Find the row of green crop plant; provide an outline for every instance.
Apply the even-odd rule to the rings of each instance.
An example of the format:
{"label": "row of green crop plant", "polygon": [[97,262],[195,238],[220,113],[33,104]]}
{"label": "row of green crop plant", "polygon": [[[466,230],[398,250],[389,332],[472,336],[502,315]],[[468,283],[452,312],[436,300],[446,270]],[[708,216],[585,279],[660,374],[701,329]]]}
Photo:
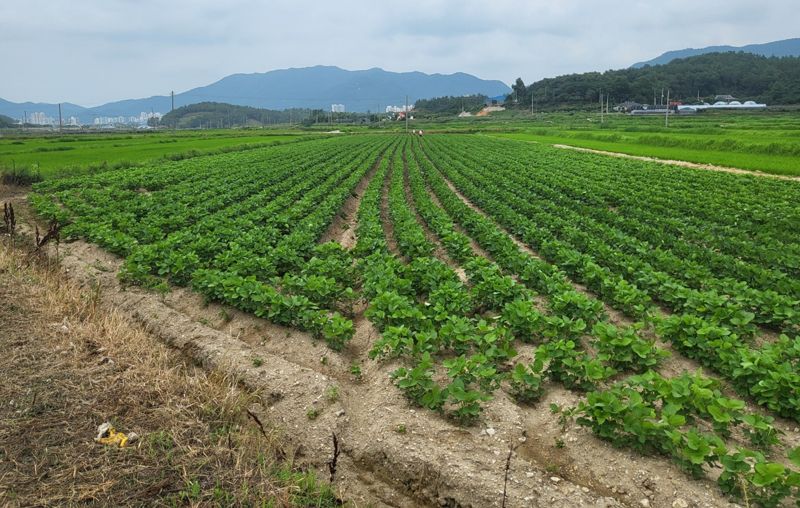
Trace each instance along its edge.
{"label": "row of green crop plant", "polygon": [[[122,255],[127,254],[134,245],[153,243],[164,239],[169,233],[194,226],[198,222],[210,218],[228,218],[243,215],[264,205],[274,198],[276,185],[287,180],[301,156],[284,150],[276,154],[267,150],[254,153],[202,158],[181,163],[177,169],[171,164],[149,168],[149,173],[128,172],[54,181],[38,187],[32,197],[37,207],[66,226],[62,232],[69,237],[70,230],[78,229],[80,235],[82,224],[97,230],[104,229],[115,232],[121,238],[116,244],[105,246]],[[331,153],[318,147],[316,151],[308,151],[309,163],[298,168],[297,173],[308,174]],[[162,178],[176,173],[184,175],[185,181]],[[303,178],[294,178],[294,183],[301,182]]]}
{"label": "row of green crop plant", "polygon": [[744,259],[768,269],[780,268],[790,274],[800,275],[799,215],[795,204],[800,197],[800,191],[794,183],[771,179],[663,166],[644,162],[623,160],[597,155],[554,152],[546,148],[508,142],[491,144],[499,154],[513,153],[514,160],[523,166],[525,173],[536,172],[538,181],[552,181],[563,175],[570,178],[560,181],[577,194],[576,198],[591,204],[608,207],[624,215],[632,209],[641,213],[640,220],[655,227],[668,235],[702,246],[708,246],[737,258]]}
{"label": "row of green crop plant", "polygon": [[[569,173],[562,172],[563,160],[556,154],[534,149],[515,154],[513,161],[505,158],[504,162],[526,180],[526,185],[536,185],[536,194],[554,204],[567,206],[647,243],[661,255],[664,250],[684,260],[686,277],[691,278],[715,276],[719,278],[737,279],[755,288],[772,290],[797,298],[800,294],[800,280],[793,276],[798,273],[781,271],[771,259],[764,259],[764,246],[737,231],[737,239],[729,235],[711,234],[705,221],[702,229],[675,218],[665,218],[661,213],[653,211],[653,204],[645,198],[622,203],[627,191],[622,185],[608,183],[606,177],[614,176],[603,167],[593,167],[591,172]],[[746,242],[747,249],[760,248],[754,260],[737,258],[742,242]],[[780,245],[769,245],[769,256],[785,257]],[[735,255],[722,252],[731,242],[735,242]],[[495,146],[492,155],[499,157],[509,150],[499,151]],[[593,188],[593,193],[587,193],[586,188]]]}
{"label": "row of green crop plant", "polygon": [[[733,302],[715,300],[713,294],[694,291],[676,284],[664,274],[650,270],[643,273],[621,270],[613,270],[617,255],[625,256],[608,248],[597,256],[591,256],[578,250],[572,241],[595,251],[607,246],[595,238],[585,234],[573,224],[553,214],[544,213],[517,194],[523,194],[501,179],[493,181],[446,149],[440,153],[442,147],[440,143],[431,148],[444,174],[470,199],[506,228],[510,232],[538,250],[540,254],[554,262],[613,304],[620,300],[612,293],[616,284],[607,283],[621,277],[634,287],[641,283],[644,275],[650,277],[645,281],[664,291],[655,294],[663,300],[713,316],[718,320],[724,320],[749,334],[753,333],[752,317]],[[642,307],[646,297],[638,296],[640,303],[634,306],[634,310]],[[634,259],[642,268],[648,266]],[[637,287],[633,294],[641,294]]]}
{"label": "row of green crop plant", "polygon": [[[787,232],[782,232],[779,240],[772,239],[764,245],[741,228],[724,234],[709,230],[710,220],[703,220],[700,228],[690,223],[693,217],[675,215],[669,203],[658,207],[654,202],[663,193],[656,180],[646,192],[630,191],[627,180],[620,179],[616,167],[605,164],[594,164],[596,159],[584,160],[574,159],[575,155],[538,148],[525,149],[487,144],[480,160],[484,164],[491,164],[495,157],[508,169],[521,178],[540,196],[554,205],[564,205],[583,213],[589,212],[594,219],[619,229],[627,234],[649,243],[659,250],[667,250],[687,261],[686,272],[711,271],[720,278],[729,277],[743,281],[757,288],[774,290],[796,297],[800,292],[800,281],[777,268],[780,264],[771,259],[776,256],[785,262],[786,250],[781,240],[792,240],[793,236]],[[725,186],[729,180],[743,177],[715,174],[710,178],[717,178],[716,186],[705,188],[689,188],[703,200],[706,194],[713,198],[720,186]],[[738,258],[741,242],[760,249],[753,261]],[[790,183],[780,182],[786,189],[772,201],[790,201],[797,197]],[[591,164],[591,171],[570,171],[565,168],[567,160],[584,168]],[[730,201],[724,217],[738,212],[739,201]],[[731,242],[735,242],[734,255],[721,253]],[[638,180],[647,180],[649,173],[639,170]],[[770,222],[768,213],[759,223]],[[778,210],[772,210],[772,216],[781,214]],[[468,157],[474,162],[474,155],[467,153]],[[739,191],[753,193],[753,189]],[[794,247],[799,247],[795,236]],[[764,196],[756,194],[763,201]],[[772,254],[765,259],[764,254]]]}
{"label": "row of green crop plant", "polygon": [[[237,177],[249,178],[247,171],[230,164],[238,158],[218,157],[217,164],[227,165],[227,170],[209,175],[202,185],[219,186],[235,196],[223,199],[212,212],[185,207],[179,229],[173,221],[163,232],[165,236],[151,243],[142,243],[128,232],[140,233],[140,239],[147,237],[136,221],[137,213],[146,209],[134,195],[122,201],[120,191],[130,185],[122,174],[117,189],[110,188],[104,200],[100,189],[92,188],[91,205],[77,197],[73,202],[67,188],[54,196],[64,197],[68,212],[70,202],[75,204],[76,214],[65,230],[111,248],[119,234],[131,240],[116,252],[127,256],[121,276],[129,282],[152,284],[162,280],[177,284],[190,284],[208,297],[227,303],[278,323],[306,330],[325,339],[334,349],[341,349],[354,333],[353,322],[332,307],[347,312],[355,300],[356,276],[351,255],[337,244],[316,245],[324,230],[391,140],[384,138],[363,138],[357,141],[339,144],[318,143],[309,156],[313,163],[297,169],[295,154],[288,152],[274,160],[267,153],[268,165],[256,168],[263,180],[245,183],[240,187],[219,185],[224,182],[234,183]],[[192,189],[176,181],[174,185],[163,186],[154,195],[158,202],[182,200]],[[144,220],[158,217],[150,214]],[[242,188],[251,192],[241,194]]]}
{"label": "row of green crop plant", "polygon": [[[610,269],[621,273],[634,271],[641,276],[635,282],[663,301],[673,296],[675,287],[680,295],[674,304],[685,306],[686,299],[699,300],[710,307],[712,301],[720,297],[729,299],[744,311],[753,312],[754,322],[791,333],[800,330],[800,300],[777,292],[772,289],[760,289],[751,287],[745,282],[727,278],[718,278],[705,267],[691,263],[669,251],[640,240],[598,220],[595,208],[582,205],[580,200],[565,199],[560,191],[550,192],[537,176],[542,168],[537,168],[536,172],[526,172],[523,168],[515,167],[513,160],[506,152],[490,153],[488,146],[481,158],[484,164],[491,164],[503,177],[497,185],[499,191],[505,193],[509,206],[535,224],[546,224],[553,235],[604,261]],[[477,162],[473,155],[464,154],[463,166],[473,167]],[[559,179],[569,186],[569,177],[560,174]],[[544,242],[548,236],[543,234],[534,241]],[[643,273],[653,274],[652,278],[644,280]],[[554,167],[549,177],[559,172]],[[635,218],[637,213],[631,211],[631,216]]]}
{"label": "row of green crop plant", "polygon": [[[338,306],[351,309],[356,298],[354,289],[357,279],[351,254],[335,243],[317,245],[318,240],[346,200],[374,165],[379,153],[374,150],[364,150],[346,178],[336,180],[335,186],[322,185],[300,197],[296,194],[293,206],[297,211],[290,215],[279,216],[282,224],[293,225],[271,250],[262,255],[248,256],[262,268],[265,259],[279,274],[272,278],[271,284],[265,284],[253,276],[249,278],[266,291],[276,290],[279,311],[262,316],[272,321],[306,330],[324,339],[333,349],[341,350],[352,337],[355,330],[352,320],[344,317],[338,311],[330,312],[327,308]],[[201,272],[202,276],[193,278],[193,287],[202,291],[212,289],[207,284],[209,272]],[[209,271],[212,277],[241,277],[236,270],[217,269]],[[223,299],[228,295],[222,294],[222,301],[231,304],[242,304],[246,307],[253,299],[247,294],[242,301]],[[242,257],[236,256],[236,262],[242,262]],[[221,299],[218,294],[210,294],[215,298]],[[264,293],[256,293],[257,298]]]}
{"label": "row of green crop plant", "polygon": [[[797,474],[784,463],[769,460],[765,454],[780,441],[772,418],[744,411],[744,402],[723,396],[718,382],[699,374],[684,374],[673,379],[662,378],[652,370],[664,353],[638,338],[634,329],[621,330],[601,321],[593,327],[595,357],[581,351],[575,341],[554,338],[537,349],[535,361],[529,365],[517,364],[509,376],[511,393],[521,401],[536,401],[542,392],[542,372],[548,362],[548,377],[573,389],[590,390],[585,401],[569,411],[582,424],[591,427],[597,435],[618,445],[666,455],[696,477],[703,474],[703,467],[722,464],[723,473],[718,482],[725,493],[739,498],[748,497],[763,506],[771,506],[796,493]],[[429,166],[429,181],[439,183],[437,196],[441,202],[453,202],[452,208],[467,216],[464,204],[435,173],[435,167]],[[629,377],[609,387],[598,389],[613,371],[613,367],[644,373],[639,376]],[[752,450],[734,442],[734,448],[727,444],[736,426],[756,450]],[[637,387],[626,392],[627,399],[618,393],[629,386]],[[789,459],[794,461],[799,451],[791,451]],[[643,388],[645,379],[650,384]]]}
{"label": "row of green crop plant", "polygon": [[[461,377],[459,388],[476,384],[486,397],[503,384],[514,397],[522,401],[532,401],[540,396],[543,379],[547,377],[573,387],[588,389],[616,374],[615,368],[637,370],[658,362],[666,354],[651,342],[638,336],[634,329],[620,329],[607,323],[597,323],[591,332],[587,332],[587,324],[579,314],[594,323],[602,306],[599,302],[587,302],[583,294],[580,301],[568,302],[568,298],[557,299],[552,310],[557,314],[545,315],[536,308],[535,293],[504,274],[497,265],[472,253],[469,241],[464,235],[455,231],[452,221],[430,199],[424,189],[415,157],[403,157],[408,166],[407,179],[417,212],[441,240],[446,250],[466,268],[473,303],[471,313],[463,315],[470,305],[455,306],[448,309],[426,301],[427,307],[438,309],[434,317],[445,324],[437,329],[435,325],[425,334],[414,334],[414,328],[425,328],[422,322],[407,323],[403,330],[388,329],[376,346],[377,352],[384,355],[405,356],[417,362],[413,368],[402,370],[397,383],[412,389],[409,395],[416,402],[440,398],[429,393],[442,390],[433,383],[423,382],[423,378],[432,377],[440,358],[448,374]],[[401,188],[402,183],[398,175],[393,177],[390,192],[390,206],[395,209],[395,229],[417,230],[415,236],[421,244],[427,242],[421,227],[415,223],[414,214],[405,203]],[[511,349],[510,338],[528,342],[554,341],[539,348],[533,364],[512,364],[517,353]],[[594,334],[593,346],[601,352],[595,358],[580,347],[582,336],[586,333]],[[451,292],[450,301],[463,301],[464,290]],[[455,275],[450,270],[447,283],[456,283]],[[415,252],[430,252],[434,249],[429,245]],[[444,267],[443,263],[437,260],[434,265]],[[568,317],[561,312],[574,312]]]}
{"label": "row of green crop plant", "polygon": [[[352,256],[338,244],[332,243],[317,245],[318,240],[346,199],[350,196],[360,180],[364,178],[380,155],[372,150],[365,150],[348,176],[331,187],[323,185],[305,194],[302,198],[296,195],[292,207],[298,210],[292,214],[278,215],[281,224],[293,224],[295,228],[286,230],[284,235],[271,250],[261,255],[249,255],[245,252],[232,256],[231,261],[241,263],[251,258],[257,265],[258,269],[263,269],[265,259],[279,273],[271,279],[271,285],[262,283],[257,277],[250,276],[262,287],[276,290],[281,308],[286,308],[285,318],[280,314],[262,316],[273,321],[307,330],[323,338],[334,349],[342,349],[354,334],[353,320],[343,317],[338,311],[330,313],[327,308],[338,307],[350,312],[355,299],[357,276],[353,268]],[[194,277],[193,286],[201,291],[207,288],[205,279]],[[218,270],[211,275],[240,276],[237,270]],[[245,273],[250,268],[245,264]],[[222,300],[232,304],[237,302]]]}
{"label": "row of green crop plant", "polygon": [[[500,272],[487,261],[476,258],[466,264],[470,284],[464,285],[452,269],[439,259],[424,254],[433,252],[434,246],[427,238],[408,203],[403,188],[403,156],[396,154],[387,172],[389,215],[400,252],[409,261],[404,263],[385,249],[385,239],[372,237],[384,234],[379,225],[380,189],[375,181],[365,195],[360,214],[359,245],[372,245],[381,249],[364,257],[364,294],[369,303],[366,314],[382,333],[381,339],[375,343],[371,353],[374,358],[399,357],[411,363],[393,372],[395,383],[414,403],[446,414],[464,423],[474,420],[480,414],[481,406],[501,384],[510,378],[507,365],[516,355],[513,345],[514,335],[504,321],[484,318],[487,312],[500,312],[515,302],[532,301],[533,294]],[[541,385],[541,372],[529,376],[532,383]]]}
{"label": "row of green crop plant", "polygon": [[[783,339],[775,343],[775,349],[766,354],[752,344],[752,316],[728,300],[677,286],[663,284],[662,298],[667,295],[677,314],[663,319],[650,311],[651,319],[656,319],[665,338],[677,344],[686,336],[696,334],[696,330],[724,329],[729,356],[724,364],[719,361],[719,354],[706,358],[705,363],[718,372],[735,381],[734,385],[743,393],[753,396],[759,403],[779,410],[780,415],[800,420],[800,409],[796,395],[800,382],[800,375],[796,367],[798,359],[796,344],[800,339]],[[432,143],[428,141],[436,162],[451,181],[470,199],[501,224],[539,250],[541,254],[569,272],[577,280],[584,283],[614,306],[618,303],[603,290],[610,285],[602,281],[610,277],[624,276],[640,283],[646,275],[655,283],[660,282],[660,276],[631,270],[613,274],[606,266],[598,268],[595,257],[579,251],[569,243],[553,237],[570,233],[574,228],[558,225],[564,229],[556,231],[552,224],[532,221],[508,205],[512,202],[524,207],[524,200],[515,199],[512,190],[495,184],[476,171],[460,163],[457,154],[436,152],[442,142]],[[754,356],[763,360],[764,364],[749,365]],[[613,260],[604,259],[598,261],[609,262]],[[742,371],[748,375],[737,376]]]}
{"label": "row of green crop plant", "polygon": [[[259,190],[253,200],[243,200],[186,228],[173,232],[155,243],[138,246],[128,257],[123,273],[129,281],[144,280],[149,275],[168,277],[172,282],[180,284],[187,281],[195,267],[209,267],[253,274],[262,281],[279,274],[277,250],[277,246],[296,230],[297,222],[311,212],[315,203],[300,202],[301,197],[319,197],[338,188],[348,175],[347,170],[332,164],[311,168],[305,173],[278,181],[267,190]],[[344,163],[359,164],[357,158]]]}
{"label": "row of green crop plant", "polygon": [[[570,314],[569,307],[575,307],[574,314],[589,322],[597,321],[603,312],[602,304],[577,291],[564,272],[554,265],[523,250],[491,219],[473,210],[453,192],[439,170],[446,163],[438,160],[436,166],[428,155],[431,148],[427,145],[419,149],[419,160],[432,189],[444,207],[484,249],[491,254],[499,265],[509,272],[518,275],[519,279],[529,287],[546,295],[559,306],[553,309],[560,313]],[[621,277],[615,277],[595,264],[587,262],[585,266],[587,273],[591,271],[594,275],[585,279],[590,287],[635,319],[649,316],[652,303],[648,295],[627,282]],[[563,257],[574,257],[578,253],[564,248]],[[511,232],[516,231],[511,223]]]}
{"label": "row of green crop plant", "polygon": [[[800,475],[792,466],[800,468],[800,448],[789,450],[786,459],[780,459],[771,449],[780,442],[771,418],[744,411],[744,402],[723,396],[719,383],[701,376],[684,374],[670,380],[650,371],[644,374],[627,378],[607,389],[588,393],[586,399],[570,411],[579,423],[588,427],[599,437],[619,447],[627,447],[645,454],[654,454],[668,456],[692,476],[698,478],[703,476],[705,466],[721,470],[716,481],[724,493],[746,502],[748,506],[777,507],[792,499],[800,507]],[[735,430],[739,429],[752,447],[741,446],[731,447],[726,441]]]}
{"label": "row of green crop plant", "polygon": [[[763,246],[739,230],[734,234],[710,234],[708,221],[702,222],[702,229],[688,223],[689,217],[665,217],[663,212],[654,212],[652,200],[645,194],[638,195],[636,200],[631,200],[624,182],[608,182],[614,175],[614,169],[603,166],[592,166],[592,171],[576,172],[565,172],[563,154],[537,148],[514,151],[513,159],[508,158],[508,147],[487,146],[487,151],[481,155],[483,163],[489,163],[495,157],[522,179],[542,198],[554,205],[563,205],[582,213],[588,213],[593,218],[648,243],[660,251],[668,251],[685,260],[689,277],[695,272],[712,273],[718,277],[739,279],[756,288],[770,289],[796,297],[800,294],[800,281],[777,268],[775,263],[763,257]],[[733,241],[738,245],[745,240],[748,246],[761,248],[754,261],[739,258],[738,246],[733,252],[737,255],[723,253],[722,249]],[[771,243],[768,250],[774,256],[785,257],[780,244]],[[723,175],[718,185],[723,184],[730,175]],[[714,187],[706,192],[717,192]],[[586,192],[591,187],[592,193]]]}
{"label": "row of green crop plant", "polygon": [[[382,333],[381,339],[375,343],[371,353],[373,357],[400,357],[409,360],[414,366],[398,368],[393,374],[396,385],[416,404],[444,413],[461,422],[473,421],[480,414],[481,402],[489,398],[488,393],[495,389],[496,363],[504,361],[516,354],[511,345],[511,337],[491,326],[476,313],[477,303],[472,292],[444,262],[432,255],[435,247],[427,238],[406,200],[403,184],[403,146],[392,158],[386,176],[388,213],[399,252],[408,262],[403,262],[390,254],[382,266],[371,265],[370,276],[365,275],[365,283],[380,278],[388,281],[393,274],[392,289],[375,293],[370,299],[366,314]],[[459,356],[448,363],[439,363],[438,356],[448,348],[454,348]],[[441,374],[442,366],[447,370],[444,384],[436,378],[437,368]]]}

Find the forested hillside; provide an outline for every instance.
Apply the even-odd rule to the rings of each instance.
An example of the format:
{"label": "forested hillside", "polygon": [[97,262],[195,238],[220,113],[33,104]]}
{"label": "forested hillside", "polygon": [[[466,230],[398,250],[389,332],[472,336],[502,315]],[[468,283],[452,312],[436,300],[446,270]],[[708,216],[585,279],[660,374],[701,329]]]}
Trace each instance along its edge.
{"label": "forested hillside", "polygon": [[533,98],[534,104],[544,106],[581,106],[598,102],[600,93],[609,94],[612,102],[631,100],[644,103],[652,103],[655,93],[660,101],[661,91],[669,89],[672,98],[685,101],[702,100],[713,100],[715,95],[728,94],[742,100],[753,100],[770,104],[800,104],[800,57],[766,57],[743,53],[714,53],[676,60],[664,65],[567,75],[544,79],[527,86],[519,78],[514,85],[512,93],[508,96],[507,105],[528,108]]}
{"label": "forested hillside", "polygon": [[14,126],[16,124],[15,120],[4,115],[0,115],[0,128],[6,128]]}
{"label": "forested hillside", "polygon": [[457,114],[463,111],[472,112],[476,112],[480,110],[484,107],[487,97],[479,94],[460,97],[452,96],[439,97],[431,99],[421,99],[415,102],[414,110],[422,113],[441,114]]}

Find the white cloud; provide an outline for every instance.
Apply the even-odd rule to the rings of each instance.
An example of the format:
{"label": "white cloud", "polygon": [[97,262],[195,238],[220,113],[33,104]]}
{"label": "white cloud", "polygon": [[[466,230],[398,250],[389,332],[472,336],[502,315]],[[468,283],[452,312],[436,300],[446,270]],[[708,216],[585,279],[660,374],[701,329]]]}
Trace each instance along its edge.
{"label": "white cloud", "polygon": [[775,0],[768,3],[749,0],[723,0],[657,2],[596,0],[526,1],[494,0],[490,2],[443,0],[372,1],[354,0],[297,2],[286,0],[183,0],[167,2],[143,0],[4,0],[0,6],[0,64],[5,72],[0,87],[0,96],[9,100],[70,101],[89,106],[117,99],[165,94],[207,84],[232,73],[262,72],[270,69],[324,64],[353,69],[379,67],[394,71],[467,72],[483,77],[511,82],[519,75],[527,82],[563,73],[624,67],[669,50],[720,44],[742,45],[796,36],[795,0]]}

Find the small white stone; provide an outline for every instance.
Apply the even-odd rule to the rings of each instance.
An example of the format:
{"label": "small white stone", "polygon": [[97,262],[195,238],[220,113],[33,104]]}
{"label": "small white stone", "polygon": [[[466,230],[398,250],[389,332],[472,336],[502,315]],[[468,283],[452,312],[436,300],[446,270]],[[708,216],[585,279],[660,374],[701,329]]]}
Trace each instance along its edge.
{"label": "small white stone", "polygon": [[486,429],[486,434],[490,436],[494,436],[496,434],[496,430],[493,428],[490,427]]}
{"label": "small white stone", "polygon": [[553,483],[557,483],[561,481],[561,478],[554,476],[552,477],[550,477],[550,479]]}
{"label": "small white stone", "polygon": [[689,506],[688,502],[682,498],[678,498],[674,500],[672,504],[672,508],[688,508]]}
{"label": "small white stone", "polygon": [[639,502],[640,505],[645,508],[649,508],[650,504],[650,503],[649,499],[645,498],[643,500],[642,498]]}
{"label": "small white stone", "polygon": [[531,472],[526,472],[526,477],[529,478],[533,478],[535,475],[535,473]]}

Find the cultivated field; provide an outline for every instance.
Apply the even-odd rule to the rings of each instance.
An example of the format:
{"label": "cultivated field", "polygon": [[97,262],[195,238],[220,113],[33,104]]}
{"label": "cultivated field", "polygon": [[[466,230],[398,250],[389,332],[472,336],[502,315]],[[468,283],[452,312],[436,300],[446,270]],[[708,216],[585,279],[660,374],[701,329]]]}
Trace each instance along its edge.
{"label": "cultivated field", "polygon": [[609,114],[601,125],[598,113],[577,112],[573,114],[549,113],[524,114],[519,112],[508,112],[509,120],[503,123],[495,116],[461,123],[455,122],[448,127],[456,129],[473,129],[477,126],[488,135],[531,141],[547,144],[559,144],[643,156],[746,169],[784,175],[800,175],[800,123],[796,112],[780,112],[734,113],[721,111],[695,116],[671,116],[669,128],[664,126],[664,117],[660,115],[649,117],[636,117],[620,114]]}
{"label": "cultivated field", "polygon": [[52,135],[18,133],[12,136],[0,137],[0,170],[24,169],[40,174],[44,179],[135,165],[144,162],[164,158],[180,158],[219,151],[240,149],[248,147],[261,146],[298,139],[297,135],[271,131],[228,131],[219,131],[99,133]]}
{"label": "cultivated field", "polygon": [[[348,135],[154,164],[38,183],[28,198],[43,222],[58,222],[71,268],[87,271],[135,303],[142,320],[157,299],[198,326],[224,331],[237,346],[239,367],[255,378],[277,417],[314,451],[334,431],[344,445],[342,469],[351,480],[367,470],[381,487],[367,489],[378,502],[398,503],[397,492],[413,504],[539,506],[725,506],[729,500],[752,506],[782,506],[800,499],[800,182],[703,170],[577,152],[486,134],[431,134],[424,137],[376,133]],[[632,130],[631,145],[639,148],[673,140],[675,150],[726,127],[696,126],[690,137]],[[800,167],[754,167],[770,135],[751,136],[741,167],[792,174]],[[727,154],[725,159],[702,161],[731,165],[738,151],[722,143],[711,148]],[[169,336],[197,333],[194,327],[162,332]],[[287,366],[298,369],[294,387],[288,387]],[[792,148],[786,121],[781,151]],[[311,454],[310,463],[323,468],[327,458]],[[205,308],[191,295],[198,293],[215,306]],[[599,133],[571,137],[606,142]],[[108,257],[85,240],[119,257]]]}

